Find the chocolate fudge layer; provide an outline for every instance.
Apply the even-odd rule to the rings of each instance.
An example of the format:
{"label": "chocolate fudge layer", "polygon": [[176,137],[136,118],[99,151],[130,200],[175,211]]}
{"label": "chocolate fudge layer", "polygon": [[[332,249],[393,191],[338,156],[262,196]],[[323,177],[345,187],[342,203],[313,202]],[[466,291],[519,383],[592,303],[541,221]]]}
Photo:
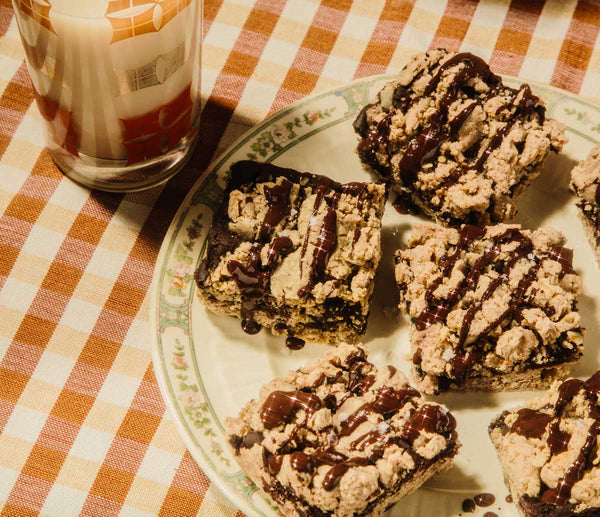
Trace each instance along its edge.
{"label": "chocolate fudge layer", "polygon": [[591,245],[595,252],[597,260],[600,264],[600,146],[596,146],[591,152],[588,157],[577,165],[571,172],[571,190],[575,195],[577,199],[576,203],[579,210],[579,216],[583,224],[586,235]]}
{"label": "chocolate fudge layer", "polygon": [[504,85],[481,58],[469,53],[456,54],[445,50],[432,50],[413,57],[395,80],[388,83],[378,94],[375,102],[364,107],[354,122],[354,127],[359,136],[358,152],[363,161],[373,167],[380,177],[390,182],[391,186],[426,214],[443,224],[455,226],[465,223],[481,225],[508,220],[516,214],[516,200],[539,173],[542,164],[551,151],[559,152],[566,141],[563,124],[545,117],[544,104],[526,84],[516,90]]}
{"label": "chocolate fudge layer", "polygon": [[581,280],[572,267],[572,250],[564,247],[565,239],[559,232],[549,228],[541,228],[535,231],[524,230],[517,225],[499,225],[481,228],[465,224],[461,230],[431,225],[415,225],[408,249],[396,251],[396,278],[400,292],[400,309],[409,315],[412,323],[411,342],[413,369],[420,390],[430,394],[450,390],[484,390],[489,391],[547,388],[557,377],[567,376],[570,367],[582,354],[583,330],[577,310],[577,301],[582,289]]}
{"label": "chocolate fudge layer", "polygon": [[546,394],[522,407],[503,412],[490,426],[489,433],[501,463],[506,484],[521,513],[526,517],[599,517],[600,511],[600,370],[585,382],[577,379],[570,379],[562,383],[557,381]]}
{"label": "chocolate fudge layer", "polygon": [[390,365],[379,369],[367,361],[365,350],[359,346],[342,344],[319,359],[264,386],[257,400],[252,400],[242,409],[238,418],[226,420],[231,446],[238,462],[248,476],[276,502],[284,516],[349,517],[365,517],[376,516],[413,491],[433,475],[449,468],[459,448],[454,417],[442,405],[424,401],[418,391],[410,386],[405,376]]}
{"label": "chocolate fudge layer", "polygon": [[300,346],[300,339],[334,343],[342,341],[356,342],[365,331],[369,312],[375,274],[381,255],[381,222],[386,196],[383,184],[363,183],[339,184],[326,177],[250,161],[242,161],[233,165],[225,197],[213,220],[209,233],[206,254],[195,275],[199,298],[215,313],[241,317],[243,329],[250,333],[258,332],[261,325],[270,328],[276,334],[287,334],[289,347]]}

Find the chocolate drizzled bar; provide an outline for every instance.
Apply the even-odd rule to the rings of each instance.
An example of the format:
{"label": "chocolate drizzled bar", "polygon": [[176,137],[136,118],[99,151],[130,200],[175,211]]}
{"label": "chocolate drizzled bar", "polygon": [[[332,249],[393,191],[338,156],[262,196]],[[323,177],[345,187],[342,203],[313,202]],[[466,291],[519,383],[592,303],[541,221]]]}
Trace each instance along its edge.
{"label": "chocolate drizzled bar", "polygon": [[233,165],[225,197],[215,215],[208,236],[207,251],[195,275],[199,296],[209,309],[217,313],[239,317],[246,333],[257,333],[263,325],[277,334],[288,335],[288,347],[299,348],[303,339],[335,343],[342,341],[356,342],[365,331],[372,293],[374,277],[381,255],[380,238],[382,217],[385,201],[385,188],[382,184],[356,183],[340,184],[326,177],[250,161],[242,161]]}
{"label": "chocolate drizzled bar", "polygon": [[583,224],[585,233],[591,245],[595,252],[597,261],[600,263],[600,146],[596,146],[590,153],[588,157],[577,165],[571,172],[571,191],[576,197],[576,203],[578,208],[579,216]]}
{"label": "chocolate drizzled bar", "polygon": [[575,379],[555,383],[547,394],[523,407],[503,412],[490,425],[489,432],[502,466],[506,482],[513,499],[524,517],[558,517],[562,516],[599,517],[600,510],[600,370],[586,381]]}
{"label": "chocolate drizzled bar", "polygon": [[526,84],[517,89],[506,86],[481,58],[469,53],[451,53],[444,50],[433,50],[413,57],[394,81],[388,83],[378,94],[375,102],[364,107],[355,120],[354,127],[359,137],[358,152],[362,160],[368,164],[402,196],[402,205],[412,204],[442,224],[456,226],[465,223],[480,225],[505,221],[516,214],[516,200],[539,173],[542,164],[550,151],[559,152],[565,142],[563,125],[545,117],[545,106]]}
{"label": "chocolate drizzled bar", "polygon": [[441,405],[423,400],[419,392],[410,386],[406,378],[391,365],[378,369],[368,361],[365,350],[360,346],[342,344],[319,359],[264,386],[258,399],[250,402],[243,408],[238,418],[226,421],[232,449],[238,462],[250,478],[276,502],[284,516],[347,517],[377,517],[393,504],[413,491],[433,475],[449,468],[459,448],[454,417]]}
{"label": "chocolate drizzled bar", "polygon": [[581,280],[573,269],[573,250],[564,247],[565,239],[559,232],[544,227],[535,231],[523,230],[519,225],[501,225],[481,228],[466,224],[459,230],[437,226],[415,225],[408,249],[396,252],[396,277],[400,291],[400,307],[412,321],[411,340],[413,371],[421,391],[434,393],[451,390],[487,390],[540,389],[548,387],[554,379],[566,376],[570,367],[582,354],[583,331],[577,311],[577,300],[581,291]]}

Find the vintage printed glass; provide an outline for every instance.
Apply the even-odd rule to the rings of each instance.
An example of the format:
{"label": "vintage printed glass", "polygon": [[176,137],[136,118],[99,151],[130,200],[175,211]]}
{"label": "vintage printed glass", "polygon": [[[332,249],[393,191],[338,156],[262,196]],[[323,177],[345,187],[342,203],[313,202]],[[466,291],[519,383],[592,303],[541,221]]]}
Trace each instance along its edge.
{"label": "vintage printed glass", "polygon": [[166,180],[178,171],[189,157],[198,128],[200,87],[201,0],[12,0],[40,113],[46,122],[48,148],[55,162],[66,175],[87,186],[114,191],[124,191],[148,188]]}

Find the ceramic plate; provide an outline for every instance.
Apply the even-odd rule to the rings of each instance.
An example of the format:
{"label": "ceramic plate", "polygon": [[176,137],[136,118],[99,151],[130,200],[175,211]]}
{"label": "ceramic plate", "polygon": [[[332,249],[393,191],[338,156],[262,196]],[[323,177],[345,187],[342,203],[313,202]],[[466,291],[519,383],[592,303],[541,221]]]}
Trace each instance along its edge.
{"label": "ceramic plate", "polygon": [[[333,177],[340,182],[371,180],[371,176],[361,165],[355,150],[356,138],[351,125],[357,113],[390,77],[377,77],[360,80],[342,88],[311,96],[287,107],[245,134],[206,171],[187,196],[168,230],[158,258],[152,288],[151,319],[154,365],[164,399],[190,452],[214,483],[248,516],[277,516],[273,503],[243,474],[227,447],[223,424],[225,417],[237,414],[246,401],[255,396],[262,384],[326,352],[327,345],[307,344],[303,350],[291,353],[285,346],[283,337],[274,337],[264,330],[253,337],[242,332],[239,320],[213,315],[196,299],[193,273],[205,252],[207,232],[214,212],[221,197],[231,163],[248,158]],[[551,156],[545,170],[520,201],[517,221],[527,228],[550,225],[565,233],[575,252],[575,268],[583,275],[584,291],[579,310],[587,330],[583,364],[573,373],[578,376],[588,376],[600,366],[600,310],[595,299],[595,286],[600,286],[600,275],[568,191],[569,171],[600,139],[600,108],[551,87],[533,84],[535,92],[546,100],[548,115],[566,123],[569,142],[561,156]],[[459,436],[463,446],[453,468],[430,481],[387,513],[391,516],[459,516],[463,499],[487,491],[496,495],[496,504],[487,509],[506,517],[517,517],[517,510],[505,501],[506,491],[497,457],[486,432],[489,421],[503,409],[523,403],[535,394],[523,393],[457,394],[438,397],[457,416]],[[396,290],[387,288],[393,283],[393,251],[406,241],[416,217],[399,214],[388,205],[383,221],[383,259],[376,277],[374,301],[366,335],[363,340],[370,350],[370,359],[379,366],[392,363],[408,374],[408,363],[403,359],[409,350],[408,319],[386,319],[383,308],[396,304]],[[506,77],[508,85],[517,86],[519,81]]]}

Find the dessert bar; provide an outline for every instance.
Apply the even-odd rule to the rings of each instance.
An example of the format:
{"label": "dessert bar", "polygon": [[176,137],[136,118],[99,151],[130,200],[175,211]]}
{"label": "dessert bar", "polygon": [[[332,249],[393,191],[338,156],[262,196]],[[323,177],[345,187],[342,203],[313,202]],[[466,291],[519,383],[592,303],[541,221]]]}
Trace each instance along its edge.
{"label": "dessert bar", "polygon": [[349,517],[375,517],[416,489],[433,475],[449,468],[459,448],[454,418],[443,405],[423,400],[419,392],[410,386],[405,376],[390,365],[379,369],[367,361],[365,350],[360,346],[342,344],[319,359],[264,386],[258,398],[249,402],[241,411],[238,418],[226,420],[231,446],[238,462],[249,477],[273,499],[284,516]]}
{"label": "dessert bar", "polygon": [[580,218],[583,224],[585,233],[592,247],[595,252],[597,261],[600,262],[600,146],[596,146],[591,152],[587,158],[581,162],[572,170],[571,177],[571,190],[577,199],[576,203],[578,208]]}
{"label": "dessert bar", "polygon": [[562,383],[556,382],[546,394],[522,407],[505,411],[490,424],[489,433],[498,455],[511,496],[523,516],[528,517],[599,517],[600,510],[600,370],[586,381],[570,379]]}
{"label": "dessert bar", "polygon": [[421,391],[435,393],[450,390],[514,390],[547,388],[555,379],[567,376],[570,367],[582,356],[583,330],[577,310],[577,301],[582,289],[581,279],[572,268],[573,250],[564,247],[565,239],[559,232],[549,228],[541,228],[531,232],[516,225],[501,224],[482,228],[466,224],[461,230],[432,225],[415,225],[408,248],[396,252],[396,278],[400,292],[400,309],[410,317],[413,371]]}
{"label": "dessert bar", "polygon": [[415,206],[441,224],[456,226],[465,223],[481,225],[508,220],[516,214],[516,200],[539,173],[542,164],[551,151],[559,152],[565,142],[564,125],[546,117],[544,104],[526,84],[517,89],[506,86],[481,58],[469,53],[454,53],[443,50],[432,50],[413,57],[395,80],[386,84],[373,103],[365,106],[354,121],[354,127],[359,136],[358,152],[362,160],[368,164],[402,196],[403,200]]}
{"label": "dessert bar", "polygon": [[300,172],[263,163],[243,161],[233,164],[224,199],[214,216],[209,232],[206,253],[195,274],[198,296],[215,313],[239,317],[246,332],[255,333],[263,326],[270,328],[274,334],[288,334],[288,347],[300,347],[303,339],[333,343],[358,341],[366,328],[375,274],[381,255],[381,222],[386,196],[384,184],[356,183],[340,184],[324,176]]}

